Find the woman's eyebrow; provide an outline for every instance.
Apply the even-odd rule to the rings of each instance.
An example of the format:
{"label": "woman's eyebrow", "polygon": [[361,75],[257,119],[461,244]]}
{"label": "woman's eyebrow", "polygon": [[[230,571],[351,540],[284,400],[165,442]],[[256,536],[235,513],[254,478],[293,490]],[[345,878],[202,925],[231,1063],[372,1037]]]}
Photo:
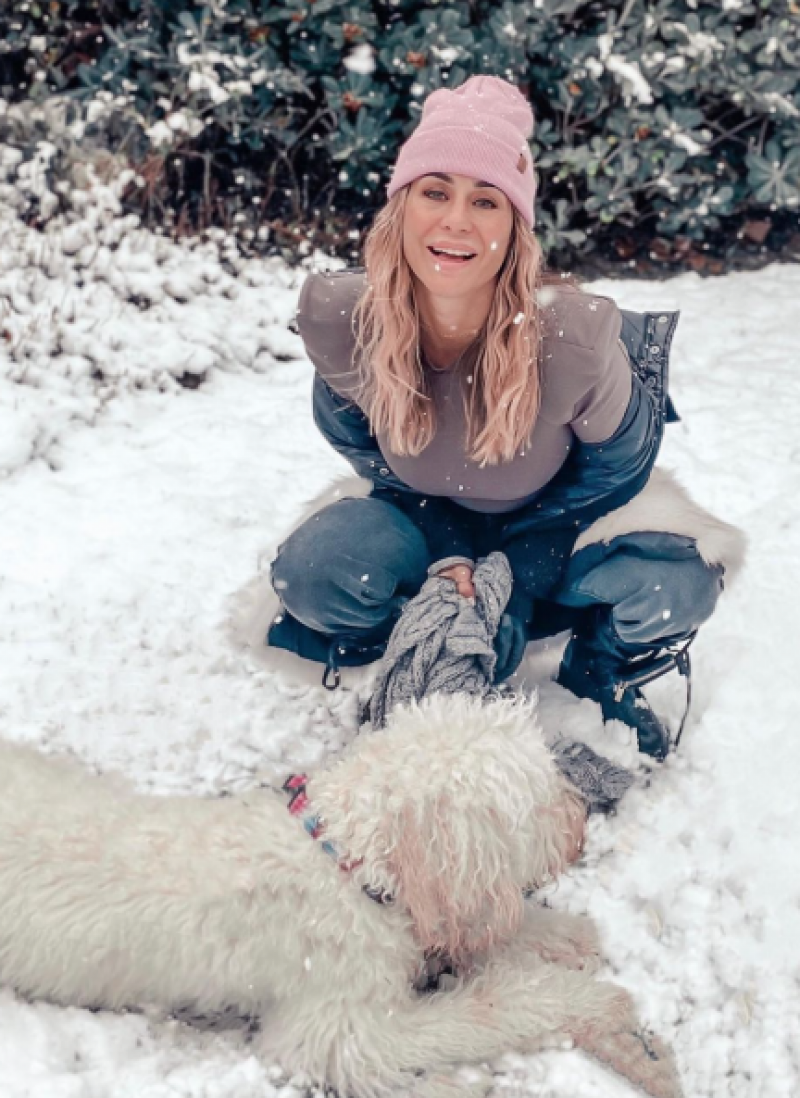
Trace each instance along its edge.
{"label": "woman's eyebrow", "polygon": [[[453,177],[445,173],[437,172],[427,173],[426,178],[433,177],[438,178],[448,183],[452,184],[454,182]],[[485,181],[478,181],[474,183],[475,188],[484,188],[499,189],[494,185]]]}

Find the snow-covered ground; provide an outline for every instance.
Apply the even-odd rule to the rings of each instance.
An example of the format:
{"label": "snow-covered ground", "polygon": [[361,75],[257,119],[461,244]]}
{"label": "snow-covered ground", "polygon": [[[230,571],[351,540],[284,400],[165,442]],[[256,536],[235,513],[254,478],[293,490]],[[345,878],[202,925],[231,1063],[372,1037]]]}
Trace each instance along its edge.
{"label": "snow-covered ground", "polygon": [[[250,665],[229,642],[226,626],[232,598],[257,571],[260,554],[344,465],[317,435],[309,411],[311,372],[298,337],[287,331],[302,276],[279,263],[239,259],[223,242],[179,246],[119,218],[110,195],[99,192],[72,224],[38,233],[0,208],[0,706],[3,736],[78,755],[90,768],[124,771],[142,790],[212,794],[320,762],[354,734],[358,699],[351,691],[332,693]],[[776,266],[708,281],[689,274],[667,283],[593,283],[627,308],[682,310],[673,356],[672,392],[683,422],[670,428],[662,457],[703,504],[746,529],[752,541],[748,568],[694,645],[695,709],[679,753],[629,793],[615,818],[593,820],[583,862],[549,897],[553,906],[588,911],[599,923],[613,976],[633,990],[645,1020],[675,1045],[688,1098],[780,1098],[800,1091],[800,885],[794,828],[800,815],[800,739],[793,725],[800,698],[796,650],[800,604],[793,570],[800,562],[797,325],[800,267]],[[305,1088],[252,1057],[241,1025],[202,1027],[154,1015],[112,1015],[29,1003],[0,988],[0,1095],[4,1098],[289,1098]],[[631,1098],[630,1087],[575,1051],[552,1051],[535,1058],[508,1057],[498,1066],[497,1095],[560,1098]],[[595,705],[577,701],[549,682],[559,647],[553,643],[527,659],[526,681],[540,681],[544,724],[628,760],[633,755],[626,729],[603,730]],[[677,720],[681,710],[683,682],[655,683],[652,697]],[[204,377],[198,389],[175,384],[187,372]]]}

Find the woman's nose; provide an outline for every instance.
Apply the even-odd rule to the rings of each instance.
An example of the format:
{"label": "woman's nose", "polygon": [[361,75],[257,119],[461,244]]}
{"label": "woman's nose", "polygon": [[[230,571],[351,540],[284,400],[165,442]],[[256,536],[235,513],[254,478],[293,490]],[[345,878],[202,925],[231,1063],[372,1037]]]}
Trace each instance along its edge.
{"label": "woman's nose", "polygon": [[472,224],[472,215],[470,203],[466,198],[462,200],[454,198],[449,202],[447,207],[443,214],[442,221],[443,227],[453,229],[469,229]]}

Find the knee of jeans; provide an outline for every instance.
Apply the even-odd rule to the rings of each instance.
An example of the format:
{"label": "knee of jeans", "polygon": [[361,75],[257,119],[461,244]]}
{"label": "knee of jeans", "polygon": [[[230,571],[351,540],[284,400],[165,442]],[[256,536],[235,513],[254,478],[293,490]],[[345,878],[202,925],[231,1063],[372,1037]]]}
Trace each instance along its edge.
{"label": "knee of jeans", "polygon": [[278,549],[275,556],[270,565],[270,577],[273,588],[279,596],[283,590],[289,587],[295,573],[293,554],[285,552],[285,541]]}
{"label": "knee of jeans", "polygon": [[302,612],[306,603],[318,601],[320,588],[326,586],[326,569],[324,560],[304,551],[304,546],[294,543],[290,537],[279,548],[270,566],[270,575],[273,588],[283,604],[291,613]]}
{"label": "knee of jeans", "polygon": [[342,631],[367,632],[382,626],[392,615],[396,609],[399,580],[391,571],[373,562],[361,560],[345,553],[329,552],[322,558],[301,557],[285,551],[274,560],[271,572],[273,586],[287,610],[306,626],[327,633]]}
{"label": "knee of jeans", "polygon": [[719,565],[708,565],[698,557],[697,568],[698,574],[692,589],[692,599],[697,625],[701,625],[710,618],[714,611],[724,587],[724,568]]}
{"label": "knee of jeans", "polygon": [[664,563],[660,574],[642,584],[636,593],[614,607],[613,620],[615,630],[621,639],[641,642],[688,637],[711,617],[722,589],[722,569],[716,566],[709,566],[698,556],[688,560]]}

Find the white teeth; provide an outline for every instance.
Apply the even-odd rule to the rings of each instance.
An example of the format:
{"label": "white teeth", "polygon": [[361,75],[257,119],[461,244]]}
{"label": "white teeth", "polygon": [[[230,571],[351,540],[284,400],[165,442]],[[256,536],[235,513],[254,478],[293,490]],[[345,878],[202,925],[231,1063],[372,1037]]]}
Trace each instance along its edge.
{"label": "white teeth", "polygon": [[432,247],[431,249],[435,254],[450,255],[448,256],[469,258],[473,257],[475,253],[463,252],[453,250],[441,249]]}

